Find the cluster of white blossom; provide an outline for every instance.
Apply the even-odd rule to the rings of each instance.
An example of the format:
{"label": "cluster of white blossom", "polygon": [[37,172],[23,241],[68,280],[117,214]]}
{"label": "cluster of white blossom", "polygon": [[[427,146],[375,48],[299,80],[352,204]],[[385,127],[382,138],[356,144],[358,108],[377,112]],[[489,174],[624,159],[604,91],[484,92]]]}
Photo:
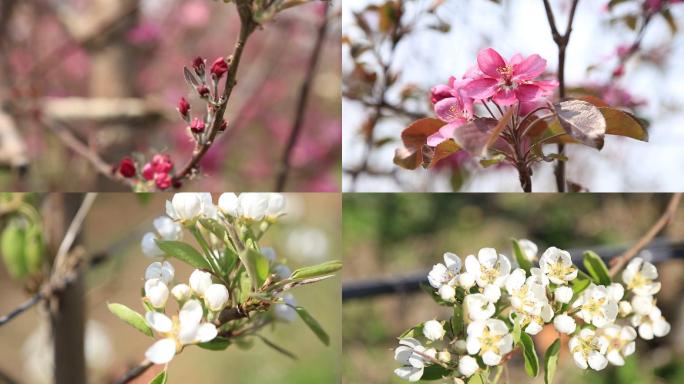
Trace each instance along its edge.
{"label": "cluster of white blossom", "polygon": [[[218,333],[215,321],[220,313],[230,302],[229,291],[223,283],[216,283],[212,273],[197,269],[192,272],[187,283],[175,283],[175,269],[156,242],[160,240],[181,240],[183,228],[197,228],[197,219],[219,219],[219,215],[228,220],[236,220],[261,221],[271,223],[284,214],[285,200],[283,195],[275,193],[245,193],[238,196],[233,193],[225,193],[220,196],[217,207],[213,203],[210,193],[176,193],[171,200],[166,202],[166,216],[157,217],[153,222],[155,232],[148,232],[142,237],[141,246],[144,255],[151,258],[161,258],[161,260],[152,262],[145,271],[144,296],[143,301],[148,309],[144,317],[148,325],[161,336],[147,351],[145,355],[147,359],[156,364],[166,364],[187,345],[212,341]],[[264,247],[259,250],[269,261],[269,270],[277,280],[287,279],[292,273],[287,266],[279,262],[273,248]],[[293,295],[287,294],[282,297],[283,303],[273,305],[273,313],[276,319],[289,322],[295,319],[296,313],[292,307],[297,305]],[[166,314],[168,298],[171,294],[179,307],[178,314],[170,317]],[[212,249],[211,253],[217,256],[221,254],[221,249]]]}
{"label": "cluster of white blossom", "polygon": [[[665,336],[671,328],[656,305],[655,295],[659,290],[658,273],[654,265],[638,257],[631,260],[621,274],[623,284],[613,282],[608,285],[600,285],[585,275],[580,275],[568,252],[551,246],[539,257],[539,267],[513,269],[509,259],[492,248],[482,248],[476,256],[470,255],[465,258],[463,271],[460,257],[452,253],[444,253],[444,263],[436,264],[428,274],[428,281],[442,304],[462,309],[462,332],[456,332],[450,322],[430,320],[413,329],[405,338],[400,338],[399,346],[395,351],[395,359],[403,366],[395,370],[396,375],[411,382],[419,380],[427,366],[439,365],[451,371],[454,376],[466,378],[487,367],[499,365],[513,349],[515,328],[532,336],[539,333],[546,324],[552,324],[558,332],[570,335],[569,348],[576,365],[583,369],[601,370],[608,364],[623,365],[625,357],[634,353],[637,334],[644,339]],[[525,260],[532,261],[537,259],[537,245],[527,240],[521,240],[518,244]]]}

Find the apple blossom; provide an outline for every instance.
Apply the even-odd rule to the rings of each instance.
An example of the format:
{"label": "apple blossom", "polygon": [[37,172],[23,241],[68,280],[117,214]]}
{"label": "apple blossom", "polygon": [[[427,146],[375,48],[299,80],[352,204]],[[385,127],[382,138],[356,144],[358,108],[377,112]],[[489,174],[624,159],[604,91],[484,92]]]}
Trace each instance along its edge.
{"label": "apple blossom", "polygon": [[519,239],[518,243],[525,259],[531,262],[537,260],[538,249],[537,245],[533,242],[527,239]]}
{"label": "apple blossom", "polygon": [[189,284],[193,292],[198,296],[203,297],[206,291],[212,283],[212,278],[210,273],[195,269],[192,273],[189,279]]}
{"label": "apple blossom", "polygon": [[640,257],[634,257],[627,265],[622,273],[622,277],[627,289],[632,291],[637,295],[644,296],[655,295],[660,289],[661,283],[652,281],[658,278],[658,272],[654,265],[644,260]]}
{"label": "apple blossom", "polygon": [[145,318],[148,324],[157,332],[165,336],[165,338],[158,340],[146,351],[145,355],[147,359],[156,364],[165,364],[172,360],[176,353],[180,351],[184,345],[206,342],[214,339],[217,335],[217,330],[215,325],[210,323],[202,322],[203,314],[202,306],[198,300],[188,300],[182,307],[177,318],[171,319],[162,313],[154,312],[147,312]]}
{"label": "apple blossom", "polygon": [[158,279],[167,284],[173,280],[175,272],[174,268],[167,260],[162,262],[154,262],[148,266],[145,272],[145,280]]}
{"label": "apple blossom", "polygon": [[576,365],[582,369],[586,369],[590,367],[595,370],[599,371],[605,368],[608,362],[605,356],[608,346],[607,340],[597,335],[595,331],[589,328],[584,328],[575,336],[569,340],[569,347]]}
{"label": "apple blossom", "polygon": [[540,268],[541,270],[553,284],[563,285],[576,278],[578,272],[577,268],[573,266],[570,254],[566,251],[553,247],[549,247],[542,255],[539,262]]}
{"label": "apple blossom", "polygon": [[470,355],[480,355],[483,361],[486,365],[493,366],[499,364],[503,356],[512,350],[513,338],[504,322],[497,319],[487,319],[473,322],[467,326],[467,350]]}
{"label": "apple blossom", "polygon": [[443,327],[442,323],[436,320],[429,320],[423,324],[423,334],[428,340],[432,341],[441,340],[444,336],[446,332]]}
{"label": "apple blossom", "polygon": [[160,279],[156,278],[151,278],[153,279],[146,280],[144,285],[145,297],[153,307],[158,308],[163,308],[166,304],[169,294],[169,290],[166,284]]}

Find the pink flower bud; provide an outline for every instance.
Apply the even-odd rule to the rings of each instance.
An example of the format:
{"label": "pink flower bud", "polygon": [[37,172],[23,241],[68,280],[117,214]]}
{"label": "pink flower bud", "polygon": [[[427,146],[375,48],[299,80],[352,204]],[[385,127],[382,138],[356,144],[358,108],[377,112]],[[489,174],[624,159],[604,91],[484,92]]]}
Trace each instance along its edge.
{"label": "pink flower bud", "polygon": [[219,127],[219,132],[222,132],[226,130],[228,126],[228,122],[224,119],[223,119],[220,126]]}
{"label": "pink flower bud", "polygon": [[154,177],[154,168],[152,164],[150,163],[146,163],[143,167],[142,171],[142,175],[145,180],[152,180]]}
{"label": "pink flower bud", "polygon": [[161,190],[163,190],[167,189],[171,186],[172,182],[172,179],[169,174],[165,173],[157,173],[154,178],[156,186]]}
{"label": "pink flower bud", "polygon": [[182,117],[187,117],[190,110],[190,105],[187,100],[183,97],[181,97],[178,103],[178,107],[177,108]]}
{"label": "pink flower bud", "polygon": [[118,171],[123,177],[128,178],[134,177],[136,173],[136,169],[135,164],[131,158],[130,157],[126,157],[121,160],[121,161],[118,167]]}
{"label": "pink flower bud", "polygon": [[434,104],[441,100],[445,99],[446,98],[454,97],[452,93],[452,88],[446,85],[437,85],[431,89],[431,102]]}
{"label": "pink flower bud", "polygon": [[613,74],[614,77],[620,77],[624,75],[624,65],[620,65],[614,69]]}
{"label": "pink flower bud", "polygon": [[205,128],[205,124],[203,120],[201,120],[198,118],[194,118],[191,123],[190,128],[193,133],[200,133],[204,132]]}
{"label": "pink flower bud", "polygon": [[226,61],[225,61],[223,57],[220,57],[215,60],[212,64],[210,72],[214,76],[218,79],[222,77],[227,71],[228,69],[228,65]]}
{"label": "pink flower bud", "polygon": [[205,62],[203,58],[199,56],[193,60],[192,65],[193,68],[196,74],[201,77],[204,75],[205,66]]}
{"label": "pink flower bud", "polygon": [[160,173],[166,173],[170,172],[173,168],[173,163],[170,158],[169,154],[155,154],[152,159],[152,169],[155,174]]}
{"label": "pink flower bud", "polygon": [[200,97],[205,98],[209,95],[210,91],[208,87],[205,85],[204,84],[197,86],[196,90],[200,96]]}

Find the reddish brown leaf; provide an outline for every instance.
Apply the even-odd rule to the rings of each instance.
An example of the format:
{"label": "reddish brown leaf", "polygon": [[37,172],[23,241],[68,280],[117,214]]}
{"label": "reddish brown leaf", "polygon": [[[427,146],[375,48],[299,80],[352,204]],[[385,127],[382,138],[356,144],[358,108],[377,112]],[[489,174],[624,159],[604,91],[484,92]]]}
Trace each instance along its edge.
{"label": "reddish brown leaf", "polygon": [[460,147],[474,155],[479,156],[481,155],[487,144],[491,134],[497,125],[498,121],[496,119],[488,118],[478,118],[456,129],[454,133],[454,140]]}

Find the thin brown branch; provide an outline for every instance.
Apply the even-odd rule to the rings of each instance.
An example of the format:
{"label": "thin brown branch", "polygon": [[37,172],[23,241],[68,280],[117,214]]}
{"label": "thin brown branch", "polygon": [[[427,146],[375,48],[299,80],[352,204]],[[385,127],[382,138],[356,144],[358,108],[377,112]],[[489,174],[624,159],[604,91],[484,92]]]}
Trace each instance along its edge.
{"label": "thin brown branch", "polygon": [[133,367],[117,380],[116,379],[115,384],[124,384],[129,382],[135,379],[146,372],[150,368],[151,368],[154,364],[148,360],[144,360],[137,365]]}
{"label": "thin brown branch", "polygon": [[671,196],[669,203],[660,217],[646,233],[631,247],[618,257],[614,258],[609,262],[611,266],[609,270],[611,277],[615,277],[620,270],[627,264],[630,259],[637,255],[639,251],[649,244],[670,222],[676,213],[679,203],[681,199],[682,193],[676,193]]}
{"label": "thin brown branch", "polygon": [[318,29],[314,45],[309,60],[304,80],[300,88],[295,116],[292,127],[281,161],[276,178],[275,191],[282,192],[285,187],[291,166],[290,163],[291,153],[295,146],[301,131],[305,117],[306,107],[316,71],[317,65],[323,50],[323,45],[327,31],[328,25],[328,14],[329,6],[326,6],[321,22]]}
{"label": "thin brown branch", "polygon": [[42,292],[38,292],[30,298],[10,312],[6,315],[0,317],[0,326],[4,325],[27,310],[31,308],[42,300],[44,296]]}
{"label": "thin brown branch", "polygon": [[58,249],[53,266],[53,271],[60,271],[66,264],[67,257],[78,235],[81,231],[83,223],[89,212],[98,194],[90,192],[85,195],[77,211],[68,228]]}

